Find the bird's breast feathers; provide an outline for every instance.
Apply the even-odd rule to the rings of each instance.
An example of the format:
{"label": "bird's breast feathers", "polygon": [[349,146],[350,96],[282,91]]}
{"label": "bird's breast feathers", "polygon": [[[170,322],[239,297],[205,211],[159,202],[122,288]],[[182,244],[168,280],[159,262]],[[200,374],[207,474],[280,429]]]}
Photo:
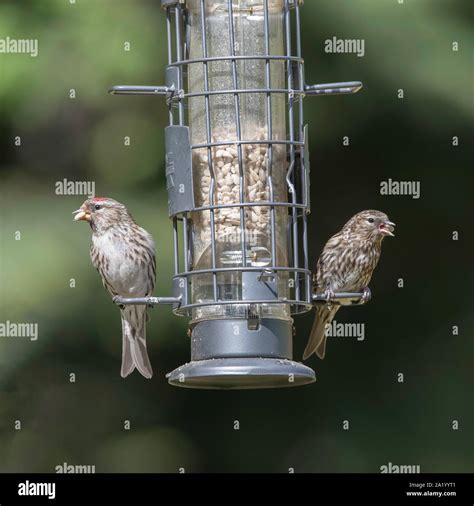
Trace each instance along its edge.
{"label": "bird's breast feathers", "polygon": [[140,261],[140,257],[137,246],[122,236],[117,235],[114,231],[110,229],[104,233],[99,235],[93,235],[91,249],[91,256],[92,262],[115,292],[123,296],[142,296],[147,295],[149,284],[149,273],[148,266]]}
{"label": "bird's breast feathers", "polygon": [[380,254],[380,249],[364,241],[356,240],[356,238],[346,233],[334,235],[327,243],[322,253],[318,263],[316,279],[316,287],[318,292],[323,292],[328,288],[335,292],[338,291],[357,291],[367,286],[370,281],[372,273],[378,261]]}

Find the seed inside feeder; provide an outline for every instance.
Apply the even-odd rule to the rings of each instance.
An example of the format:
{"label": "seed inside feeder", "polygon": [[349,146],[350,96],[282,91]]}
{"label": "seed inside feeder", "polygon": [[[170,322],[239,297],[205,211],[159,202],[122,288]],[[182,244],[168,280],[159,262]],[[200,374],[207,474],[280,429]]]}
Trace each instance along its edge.
{"label": "seed inside feeder", "polygon": [[[238,148],[234,145],[227,145],[222,147],[212,149],[212,164],[215,180],[214,205],[228,205],[241,203]],[[269,202],[269,193],[267,181],[267,147],[260,144],[243,144],[242,149],[242,167],[244,178],[244,202]],[[239,206],[221,209],[217,209],[214,214],[215,233],[217,241],[230,242],[240,242],[241,215]],[[267,207],[252,206],[245,209],[245,233],[249,242],[256,240],[259,234],[269,234],[268,228],[270,221],[270,214]],[[193,161],[195,173],[199,174],[200,181],[197,192],[201,207],[210,205],[210,198],[209,189],[211,178],[208,162],[207,149],[201,149],[196,151]],[[210,213],[205,213],[202,219],[200,238],[203,243],[209,243],[211,239],[211,224]],[[265,140],[265,130],[260,130],[259,140]]]}

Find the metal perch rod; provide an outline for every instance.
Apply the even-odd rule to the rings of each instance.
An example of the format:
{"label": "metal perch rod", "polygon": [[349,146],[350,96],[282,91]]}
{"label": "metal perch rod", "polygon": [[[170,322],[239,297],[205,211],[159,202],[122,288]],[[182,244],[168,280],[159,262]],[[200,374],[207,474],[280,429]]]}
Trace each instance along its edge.
{"label": "metal perch rod", "polygon": [[306,85],[304,87],[306,95],[316,95],[339,94],[353,94],[358,92],[363,86],[362,82],[355,81],[353,82],[349,82],[331,83],[310,85]]}
{"label": "metal perch rod", "polygon": [[174,91],[166,86],[152,86],[130,85],[118,85],[112,87],[108,90],[110,94],[118,94],[116,95],[125,94],[130,94],[134,95],[141,94],[148,94],[165,95]]}
{"label": "metal perch rod", "polygon": [[[110,94],[123,95],[160,95],[179,96],[179,98],[184,98],[183,94],[183,90],[176,90],[174,87],[160,86],[124,85],[118,85],[112,87],[108,90]],[[304,86],[304,93],[308,95],[347,94],[355,94],[363,88],[362,82],[358,81],[353,82],[325,83],[321,84],[307,85]],[[287,93],[287,90],[280,90],[273,88],[263,89],[220,90],[215,92],[188,94],[185,96],[196,96],[216,94],[251,93],[255,93],[259,92],[264,93]],[[294,93],[303,93],[303,91],[297,90],[293,90]]]}
{"label": "metal perch rod", "polygon": [[[132,298],[117,297],[113,299],[114,304],[119,305],[146,305],[150,306],[161,305],[180,305],[182,300],[181,297],[153,297],[155,296]],[[365,301],[364,296],[366,295],[362,292],[335,292],[334,295],[328,298],[325,294],[318,294],[312,296],[313,303],[325,303],[329,302],[334,303],[342,303],[350,301],[354,304],[364,304],[370,299],[370,295]],[[227,304],[231,303],[234,304],[245,303],[247,304],[252,301],[244,301],[236,300],[231,302],[227,301],[215,301],[214,304],[224,303]],[[269,300],[265,303],[273,303],[276,301]]]}
{"label": "metal perch rod", "polygon": [[353,305],[360,305],[365,304],[370,300],[371,296],[370,292],[336,292],[331,296],[329,297],[325,294],[315,294],[312,296],[313,304],[332,303],[344,305],[344,304],[349,302]]}
{"label": "metal perch rod", "polygon": [[155,296],[132,298],[128,298],[116,296],[113,299],[114,304],[121,305],[146,305],[150,306],[159,305],[181,305],[181,297],[153,297]]}

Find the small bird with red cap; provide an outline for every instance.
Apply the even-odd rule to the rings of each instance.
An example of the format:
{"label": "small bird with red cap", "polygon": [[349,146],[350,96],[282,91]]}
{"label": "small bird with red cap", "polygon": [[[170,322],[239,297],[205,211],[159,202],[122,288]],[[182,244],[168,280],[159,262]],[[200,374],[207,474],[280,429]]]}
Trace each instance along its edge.
{"label": "small bird with red cap", "polygon": [[[78,210],[73,212],[75,221],[83,220],[89,222],[92,232],[92,240],[90,254],[93,265],[98,270],[104,286],[113,297],[140,297],[151,296],[154,291],[156,272],[155,245],[152,236],[135,222],[125,205],[111,198],[96,197],[86,200]],[[147,306],[127,305],[121,307],[122,333],[122,355],[121,376],[125,378],[136,368],[145,378],[152,378],[153,372],[146,348],[146,334]]]}

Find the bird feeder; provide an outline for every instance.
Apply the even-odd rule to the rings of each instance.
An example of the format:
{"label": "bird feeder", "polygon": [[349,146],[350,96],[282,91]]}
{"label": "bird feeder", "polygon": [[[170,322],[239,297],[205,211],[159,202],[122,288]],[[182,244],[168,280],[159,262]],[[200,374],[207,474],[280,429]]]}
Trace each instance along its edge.
{"label": "bird feeder", "polygon": [[[313,369],[293,360],[293,316],[312,310],[321,297],[312,294],[312,274],[308,264],[308,215],[310,210],[308,137],[303,115],[303,98],[308,95],[346,94],[358,91],[363,85],[359,82],[339,83],[307,86],[304,81],[304,64],[301,54],[301,0],[160,0],[166,12],[168,56],[165,86],[114,86],[110,92],[117,94],[161,95],[166,98],[169,110],[169,126],[165,128],[166,170],[169,211],[174,233],[174,293],[172,297],[116,298],[116,304],[171,304],[175,313],[190,318],[191,361],[168,374],[169,383],[176,386],[200,388],[258,388],[302,385],[316,380]],[[333,303],[360,301],[361,294],[334,294]]]}

